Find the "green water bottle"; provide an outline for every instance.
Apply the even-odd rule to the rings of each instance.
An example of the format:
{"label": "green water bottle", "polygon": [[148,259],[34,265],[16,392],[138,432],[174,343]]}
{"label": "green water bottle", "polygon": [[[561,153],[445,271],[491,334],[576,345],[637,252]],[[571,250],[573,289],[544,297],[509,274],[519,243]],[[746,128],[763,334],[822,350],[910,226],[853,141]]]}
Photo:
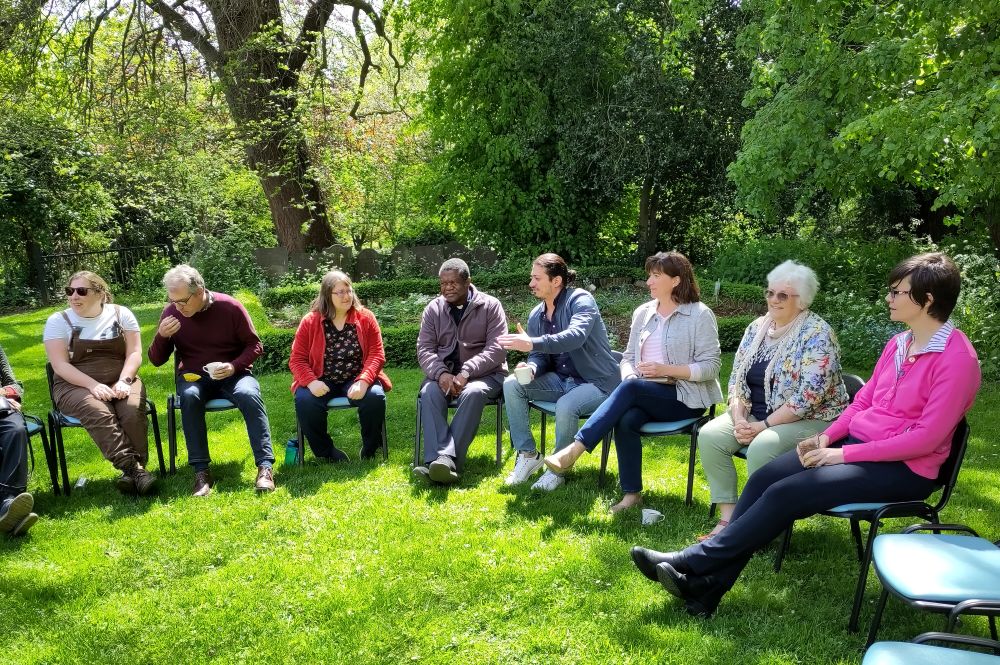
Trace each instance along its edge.
{"label": "green water bottle", "polygon": [[293,465],[298,463],[299,455],[298,440],[295,438],[289,438],[286,444],[285,459],[285,465]]}

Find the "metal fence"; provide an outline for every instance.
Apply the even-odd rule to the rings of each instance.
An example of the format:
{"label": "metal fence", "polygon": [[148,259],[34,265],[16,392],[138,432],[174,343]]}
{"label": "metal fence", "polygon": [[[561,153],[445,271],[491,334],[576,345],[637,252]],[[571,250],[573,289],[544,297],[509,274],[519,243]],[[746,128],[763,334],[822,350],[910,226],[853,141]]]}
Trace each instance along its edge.
{"label": "metal fence", "polygon": [[152,245],[71,253],[62,253],[38,256],[37,275],[41,276],[37,288],[43,301],[48,303],[63,298],[62,290],[69,276],[80,270],[89,270],[98,274],[119,290],[129,288],[132,284],[136,268],[142,261],[155,258],[164,258],[172,264],[177,263],[172,245],[168,244]]}

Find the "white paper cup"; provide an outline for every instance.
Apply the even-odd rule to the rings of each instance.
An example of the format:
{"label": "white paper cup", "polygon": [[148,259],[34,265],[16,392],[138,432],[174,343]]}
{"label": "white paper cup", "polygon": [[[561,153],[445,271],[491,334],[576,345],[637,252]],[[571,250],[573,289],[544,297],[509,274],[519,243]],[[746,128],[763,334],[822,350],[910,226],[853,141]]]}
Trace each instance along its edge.
{"label": "white paper cup", "polygon": [[222,362],[212,362],[207,364],[202,368],[209,376],[213,376],[215,372],[219,370],[220,368],[226,364]]}
{"label": "white paper cup", "polygon": [[529,384],[533,379],[533,369],[529,366],[521,366],[515,368],[514,372],[517,380],[520,384],[525,385]]}
{"label": "white paper cup", "polygon": [[665,515],[654,509],[648,508],[644,508],[641,512],[641,520],[643,525],[651,525],[662,521],[665,517]]}

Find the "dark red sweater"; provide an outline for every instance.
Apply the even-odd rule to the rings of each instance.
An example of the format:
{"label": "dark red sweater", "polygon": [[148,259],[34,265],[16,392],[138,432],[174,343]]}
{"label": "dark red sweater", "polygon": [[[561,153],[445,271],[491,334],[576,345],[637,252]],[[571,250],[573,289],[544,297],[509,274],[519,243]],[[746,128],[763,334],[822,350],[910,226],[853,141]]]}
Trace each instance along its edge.
{"label": "dark red sweater", "polygon": [[263,354],[263,347],[245,307],[237,299],[225,294],[212,292],[212,305],[188,318],[179,313],[173,304],[167,306],[161,314],[160,321],[169,316],[175,316],[181,323],[180,330],[168,339],[156,333],[146,355],[153,366],[160,366],[165,363],[173,352],[177,353],[177,371],[200,372],[203,366],[211,362],[231,362],[237,373],[251,369],[253,362]]}

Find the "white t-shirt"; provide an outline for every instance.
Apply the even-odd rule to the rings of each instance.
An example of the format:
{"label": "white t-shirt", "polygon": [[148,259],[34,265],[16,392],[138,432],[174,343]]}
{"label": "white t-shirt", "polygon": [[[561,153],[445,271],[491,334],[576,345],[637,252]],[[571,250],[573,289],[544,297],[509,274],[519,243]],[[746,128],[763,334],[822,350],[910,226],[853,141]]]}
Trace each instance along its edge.
{"label": "white t-shirt", "polygon": [[[123,334],[123,331],[139,331],[140,327],[136,318],[130,310],[123,306],[111,304],[105,304],[99,316],[88,318],[79,316],[73,310],[64,310],[73,326],[80,329],[79,339],[88,340],[99,340],[112,339]],[[56,312],[49,317],[45,325],[43,333],[43,341],[62,339],[68,343],[71,338],[72,332],[61,312]]]}

